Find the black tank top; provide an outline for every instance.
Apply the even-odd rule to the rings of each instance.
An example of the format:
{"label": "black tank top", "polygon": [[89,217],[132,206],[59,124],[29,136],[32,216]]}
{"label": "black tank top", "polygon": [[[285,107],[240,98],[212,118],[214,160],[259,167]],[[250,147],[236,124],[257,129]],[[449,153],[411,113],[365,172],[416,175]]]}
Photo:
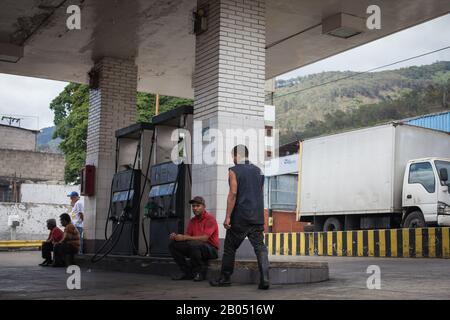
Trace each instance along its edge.
{"label": "black tank top", "polygon": [[231,217],[231,224],[247,224],[264,225],[264,194],[263,190],[264,180],[264,176],[259,168],[248,161],[246,161],[229,168],[236,174],[237,182],[237,193],[236,202]]}

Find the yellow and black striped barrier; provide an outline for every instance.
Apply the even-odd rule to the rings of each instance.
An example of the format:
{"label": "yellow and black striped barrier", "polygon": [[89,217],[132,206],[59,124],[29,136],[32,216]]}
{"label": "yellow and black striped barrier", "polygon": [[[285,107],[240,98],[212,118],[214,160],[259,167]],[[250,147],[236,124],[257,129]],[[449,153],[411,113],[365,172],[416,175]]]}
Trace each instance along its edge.
{"label": "yellow and black striped barrier", "polygon": [[42,245],[43,240],[9,240],[5,241],[0,241],[0,249],[9,249],[28,248],[40,248]]}
{"label": "yellow and black striped barrier", "polygon": [[326,232],[302,233],[269,233],[265,234],[265,242],[271,255],[281,255],[324,256],[374,257],[407,257],[450,258],[450,227],[440,227],[438,228],[396,229],[382,230],[368,230],[348,231]]}

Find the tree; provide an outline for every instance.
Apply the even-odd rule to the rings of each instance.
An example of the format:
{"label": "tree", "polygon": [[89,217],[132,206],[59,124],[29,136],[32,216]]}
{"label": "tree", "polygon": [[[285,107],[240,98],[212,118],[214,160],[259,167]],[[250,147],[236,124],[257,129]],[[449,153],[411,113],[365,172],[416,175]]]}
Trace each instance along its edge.
{"label": "tree", "polygon": [[64,89],[50,104],[50,108],[55,113],[54,121],[56,128],[53,134],[53,138],[61,138],[60,148],[65,156],[65,179],[66,183],[73,182],[78,182],[79,178],[79,172],[85,162],[86,153],[87,126],[89,103],[89,90],[87,86],[73,83],[69,83]]}
{"label": "tree", "polygon": [[[85,163],[86,155],[87,126],[88,122],[89,102],[89,88],[85,85],[70,83],[64,89],[50,104],[50,108],[55,113],[54,121],[56,128],[52,138],[62,138],[60,148],[64,154],[66,163],[65,168],[65,179],[66,183],[74,182],[79,184],[79,172]],[[155,95],[146,93],[137,92],[137,111],[136,122],[150,122],[155,113]],[[167,96],[160,96],[160,112],[164,112],[184,104],[189,105],[193,103],[191,99],[187,99]]]}
{"label": "tree", "polygon": [[433,80],[441,87],[442,93],[442,105],[445,109],[448,106],[447,101],[448,89],[450,85],[450,72],[446,71],[448,72],[439,71],[433,76]]}

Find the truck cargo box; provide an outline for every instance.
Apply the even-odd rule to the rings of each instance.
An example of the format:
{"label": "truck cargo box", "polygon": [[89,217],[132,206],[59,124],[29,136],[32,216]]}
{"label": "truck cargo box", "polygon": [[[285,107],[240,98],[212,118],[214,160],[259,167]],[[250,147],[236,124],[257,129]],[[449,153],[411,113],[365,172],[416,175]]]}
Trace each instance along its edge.
{"label": "truck cargo box", "polygon": [[408,125],[395,123],[305,140],[303,144],[303,150],[301,158],[299,216],[314,216],[360,214],[369,214],[401,212],[402,208],[402,189],[405,166],[408,160],[429,157],[437,157],[450,158],[450,135],[445,132]]}

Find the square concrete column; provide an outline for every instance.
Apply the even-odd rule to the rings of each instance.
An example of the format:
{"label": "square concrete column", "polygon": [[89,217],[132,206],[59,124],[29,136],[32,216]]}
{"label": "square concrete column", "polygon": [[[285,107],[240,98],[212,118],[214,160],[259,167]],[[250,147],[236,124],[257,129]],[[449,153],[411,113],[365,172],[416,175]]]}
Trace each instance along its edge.
{"label": "square concrete column", "polygon": [[95,197],[85,197],[85,237],[88,250],[93,248],[89,245],[93,239],[104,239],[104,231],[109,205],[111,183],[115,169],[115,153],[116,145],[115,130],[131,125],[136,122],[137,69],[134,60],[126,60],[104,57],[95,64],[94,68],[99,74],[99,84],[98,89],[91,89],[88,123],[87,147],[86,164],[96,165]]}
{"label": "square concrete column", "polygon": [[196,61],[194,83],[195,100],[194,105],[193,162],[193,184],[192,195],[204,195],[208,210],[215,214],[220,228],[220,237],[224,239],[225,231],[222,225],[226,212],[226,200],[228,192],[228,168],[232,166],[231,150],[234,145],[241,143],[249,147],[251,161],[262,169],[264,164],[264,98],[265,76],[265,0],[198,0],[198,8],[206,10],[208,30],[196,36]]}

